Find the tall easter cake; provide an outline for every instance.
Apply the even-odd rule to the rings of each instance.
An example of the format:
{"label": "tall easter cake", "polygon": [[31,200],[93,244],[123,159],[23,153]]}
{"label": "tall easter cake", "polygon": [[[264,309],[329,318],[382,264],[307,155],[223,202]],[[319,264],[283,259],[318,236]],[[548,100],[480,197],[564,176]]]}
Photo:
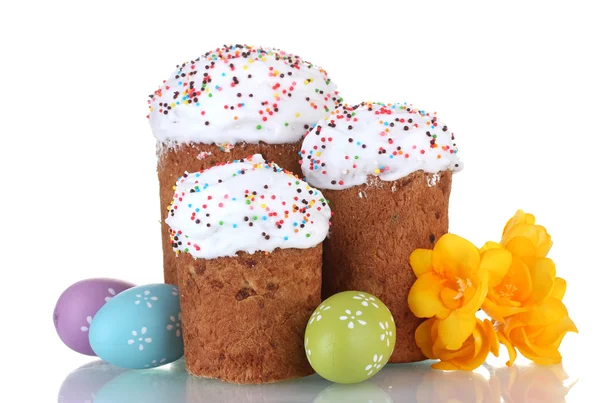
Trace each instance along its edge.
{"label": "tall easter cake", "polygon": [[306,134],[301,151],[303,171],[309,183],[321,189],[335,213],[332,218],[332,229],[324,244],[323,281],[323,298],[347,290],[362,290],[379,297],[393,313],[397,328],[395,349],[389,362],[409,362],[425,359],[414,340],[415,329],[423,321],[415,317],[408,308],[407,295],[416,278],[408,262],[411,252],[418,248],[430,248],[448,229],[448,206],[453,172],[461,169],[453,134],[436,116],[406,104],[363,103],[356,106],[340,107],[326,119],[322,120]]}
{"label": "tall easter cake", "polygon": [[168,226],[164,222],[167,217],[167,209],[172,197],[173,185],[183,170],[199,171],[220,163],[243,158],[249,155],[258,154],[297,174],[301,173],[298,158],[302,135],[319,120],[335,109],[339,101],[335,84],[331,82],[325,70],[296,56],[280,50],[242,45],[233,45],[216,49],[180,66],[149,98],[149,120],[158,144],[158,172],[160,191],[165,282],[176,285],[175,256],[170,247]]}
{"label": "tall easter cake", "polygon": [[321,192],[273,163],[265,162],[259,154],[254,156],[219,165],[203,171],[185,174],[177,180],[166,221],[170,229],[170,246],[178,256],[173,263],[179,277],[186,364],[190,374],[238,383],[267,383],[309,375],[313,372],[303,350],[303,336],[308,319],[320,302],[321,292],[322,242],[329,231],[330,209]]}

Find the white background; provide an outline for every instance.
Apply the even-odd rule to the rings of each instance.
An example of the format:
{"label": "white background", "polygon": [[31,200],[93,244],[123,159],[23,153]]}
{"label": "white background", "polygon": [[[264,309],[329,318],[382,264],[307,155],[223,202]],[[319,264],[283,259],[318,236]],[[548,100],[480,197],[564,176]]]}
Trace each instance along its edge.
{"label": "white background", "polygon": [[499,239],[505,221],[520,207],[534,214],[551,234],[555,244],[550,254],[568,285],[565,302],[581,333],[568,336],[564,344],[565,368],[582,378],[566,398],[571,401],[584,400],[586,364],[599,355],[593,347],[598,305],[598,181],[600,91],[598,48],[600,15],[592,2],[474,1],[258,1],[133,2],[123,1],[14,1],[0,5],[1,63],[0,105],[1,251],[1,362],[12,374],[0,383],[21,391],[15,401],[55,401],[61,381],[74,368],[91,360],[65,348],[55,334],[50,316],[60,292],[75,281],[91,277],[117,277],[140,284],[162,281],[158,186],[155,170],[155,145],[147,119],[147,98],[178,64],[223,44],[240,43],[278,47],[325,67],[346,101],[405,101],[437,114],[456,134],[465,169],[454,177],[450,214],[450,230],[478,244]]}

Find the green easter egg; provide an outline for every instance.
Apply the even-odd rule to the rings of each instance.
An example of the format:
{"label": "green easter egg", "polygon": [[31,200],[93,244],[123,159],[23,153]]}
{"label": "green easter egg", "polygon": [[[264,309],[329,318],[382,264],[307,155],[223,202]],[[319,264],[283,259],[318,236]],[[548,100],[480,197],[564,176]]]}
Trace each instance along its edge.
{"label": "green easter egg", "polygon": [[396,338],[396,330],[393,318],[389,310],[379,299],[368,293],[356,291],[346,291],[334,295],[322,302],[309,319],[305,334],[305,351],[310,364],[317,373],[327,380],[338,383],[348,384],[361,382],[372,377],[386,364],[393,351]]}

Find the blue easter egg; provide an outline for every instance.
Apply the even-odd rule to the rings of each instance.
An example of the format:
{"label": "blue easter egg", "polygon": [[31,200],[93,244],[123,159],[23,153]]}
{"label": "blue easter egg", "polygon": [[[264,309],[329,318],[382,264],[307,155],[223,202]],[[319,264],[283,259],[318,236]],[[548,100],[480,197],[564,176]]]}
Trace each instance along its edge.
{"label": "blue easter egg", "polygon": [[104,305],[95,316],[89,331],[89,339],[91,347],[98,357],[111,364],[125,368],[139,369],[156,367],[170,363],[183,356],[183,348],[179,294],[177,287],[167,284],[152,284],[132,288],[117,295]]}

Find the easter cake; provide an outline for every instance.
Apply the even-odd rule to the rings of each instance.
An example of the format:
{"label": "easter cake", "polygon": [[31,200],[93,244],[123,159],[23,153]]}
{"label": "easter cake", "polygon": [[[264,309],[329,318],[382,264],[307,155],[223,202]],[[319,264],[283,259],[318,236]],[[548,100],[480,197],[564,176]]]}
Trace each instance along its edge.
{"label": "easter cake", "polygon": [[355,106],[341,106],[329,117],[321,121],[306,134],[301,151],[302,169],[309,184],[322,189],[334,212],[331,233],[324,242],[323,281],[323,298],[345,290],[361,290],[377,296],[388,306],[396,321],[396,343],[390,362],[406,362],[417,361],[425,358],[415,343],[414,334],[422,320],[415,317],[408,307],[407,296],[416,278],[409,264],[409,256],[416,248],[430,248],[448,229],[448,206],[453,172],[462,169],[453,135],[435,116],[406,104],[361,103]]}
{"label": "easter cake", "polygon": [[166,222],[170,229],[170,246],[178,257],[172,261],[179,277],[186,364],[190,374],[238,383],[267,383],[305,376],[313,372],[304,352],[303,337],[308,319],[321,300],[322,243],[329,231],[330,209],[321,192],[274,163],[265,162],[260,154],[193,173],[186,173],[178,179]]}
{"label": "easter cake", "polygon": [[325,70],[296,56],[280,50],[242,45],[233,45],[216,49],[180,66],[149,98],[150,111],[148,116],[158,147],[158,174],[160,190],[164,269],[165,282],[177,285],[175,270],[175,255],[171,252],[168,226],[164,223],[173,192],[173,185],[183,170],[200,171],[221,162],[227,162],[258,154],[297,174],[301,174],[298,157],[302,136],[308,128],[335,109],[339,102],[335,84],[331,82]]}

